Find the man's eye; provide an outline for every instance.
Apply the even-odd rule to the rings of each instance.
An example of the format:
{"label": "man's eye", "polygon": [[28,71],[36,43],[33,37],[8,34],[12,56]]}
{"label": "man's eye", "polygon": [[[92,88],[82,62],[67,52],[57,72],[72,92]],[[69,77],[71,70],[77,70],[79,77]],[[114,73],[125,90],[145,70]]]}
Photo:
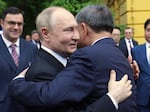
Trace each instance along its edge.
{"label": "man's eye", "polygon": [[150,29],[146,29],[147,32],[150,32]]}
{"label": "man's eye", "polygon": [[68,28],[63,31],[73,31],[73,28]]}

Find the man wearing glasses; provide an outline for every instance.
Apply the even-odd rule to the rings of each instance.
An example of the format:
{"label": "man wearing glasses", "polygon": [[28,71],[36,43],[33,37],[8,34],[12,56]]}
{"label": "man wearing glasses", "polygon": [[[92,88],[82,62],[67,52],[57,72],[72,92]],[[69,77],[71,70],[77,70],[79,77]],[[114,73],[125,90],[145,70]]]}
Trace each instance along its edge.
{"label": "man wearing glasses", "polygon": [[36,47],[29,42],[26,41],[20,38],[19,38],[23,31],[24,22],[23,13],[21,10],[15,7],[8,7],[2,14],[1,21],[2,33],[0,36],[0,74],[1,72],[0,79],[0,111],[3,112],[23,112],[23,110],[22,106],[18,104],[9,97],[8,86],[11,80],[20,72],[24,69],[32,62],[37,51]]}

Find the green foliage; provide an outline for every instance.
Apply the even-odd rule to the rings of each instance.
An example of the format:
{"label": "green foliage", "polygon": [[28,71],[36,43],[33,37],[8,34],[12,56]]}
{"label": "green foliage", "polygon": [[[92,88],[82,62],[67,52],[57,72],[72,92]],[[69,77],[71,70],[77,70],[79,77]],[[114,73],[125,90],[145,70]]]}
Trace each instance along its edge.
{"label": "green foliage", "polygon": [[[104,2],[101,0],[3,0],[4,1],[5,4],[6,2],[8,7],[11,6],[15,6],[23,10],[25,14],[24,17],[25,15],[25,24],[24,29],[23,36],[28,33],[29,35],[31,32],[31,30],[35,29],[35,20],[38,14],[44,9],[50,6],[61,6],[69,10],[72,14],[76,15],[77,12],[82,8],[87,5],[92,4],[101,4]],[[1,8],[1,0],[0,1],[0,11],[2,11]],[[2,5],[4,7],[3,10],[6,7],[3,3]]]}
{"label": "green foliage", "polygon": [[6,2],[5,2],[2,0],[0,0],[0,15],[1,15],[3,10],[5,9],[7,5]]}
{"label": "green foliage", "polygon": [[125,29],[127,25],[124,25],[122,24],[117,26],[121,29],[121,38],[125,37],[124,36],[124,29]]}
{"label": "green foliage", "polygon": [[[51,2],[46,2],[42,5],[44,5],[44,7],[55,6],[61,6],[65,8],[71,12],[72,14],[76,15],[79,11],[79,10],[85,6],[86,6],[90,4],[94,4],[101,3],[100,0],[90,1],[92,0],[54,0],[50,3]],[[98,1],[100,2],[97,2]]]}

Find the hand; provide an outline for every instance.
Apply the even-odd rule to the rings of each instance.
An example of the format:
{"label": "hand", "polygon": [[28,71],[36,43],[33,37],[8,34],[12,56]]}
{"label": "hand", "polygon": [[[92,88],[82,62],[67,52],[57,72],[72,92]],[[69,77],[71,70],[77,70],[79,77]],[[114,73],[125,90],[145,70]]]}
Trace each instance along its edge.
{"label": "hand", "polygon": [[29,67],[25,69],[24,69],[21,73],[14,78],[15,79],[20,78],[24,78],[26,73],[29,68]]}
{"label": "hand", "polygon": [[132,63],[132,56],[130,54],[127,59],[130,64]]}
{"label": "hand", "polygon": [[113,97],[118,104],[128,98],[132,93],[131,89],[132,87],[131,82],[132,81],[128,80],[128,75],[124,75],[120,81],[116,81],[116,72],[113,70],[111,70],[109,83],[108,84],[108,90],[109,94]]}
{"label": "hand", "polygon": [[134,59],[131,65],[132,69],[133,69],[134,77],[135,81],[139,76],[140,72],[139,67],[136,61]]}

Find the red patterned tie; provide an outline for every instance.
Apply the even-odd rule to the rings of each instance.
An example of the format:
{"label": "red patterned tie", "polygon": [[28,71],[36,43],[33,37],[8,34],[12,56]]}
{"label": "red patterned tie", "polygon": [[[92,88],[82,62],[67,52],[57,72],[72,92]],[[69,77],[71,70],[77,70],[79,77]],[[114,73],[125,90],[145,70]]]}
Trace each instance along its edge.
{"label": "red patterned tie", "polygon": [[11,54],[14,61],[16,65],[17,67],[19,63],[18,64],[19,60],[18,57],[19,59],[19,57],[16,50],[16,44],[11,44],[10,46],[12,50],[12,54]]}

